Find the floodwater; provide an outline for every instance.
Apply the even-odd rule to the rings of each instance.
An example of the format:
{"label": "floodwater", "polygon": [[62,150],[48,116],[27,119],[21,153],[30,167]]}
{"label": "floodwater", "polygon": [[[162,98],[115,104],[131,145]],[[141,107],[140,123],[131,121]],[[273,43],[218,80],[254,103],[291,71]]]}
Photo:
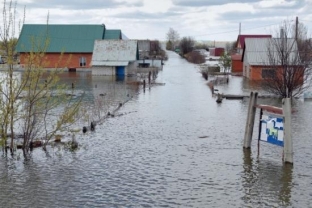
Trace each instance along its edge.
{"label": "floodwater", "polygon": [[[0,207],[312,207],[312,141],[312,134],[309,129],[312,125],[312,102],[295,101],[294,107],[296,111],[292,117],[294,148],[294,166],[282,165],[282,148],[261,142],[259,154],[257,148],[257,122],[255,128],[251,151],[244,151],[242,147],[249,100],[223,100],[222,104],[217,104],[196,66],[188,63],[177,55],[169,52],[169,59],[155,81],[166,85],[157,85],[143,92],[142,87],[134,88],[119,82],[110,85],[110,89],[118,90],[122,100],[130,95],[134,97],[119,110],[119,115],[109,119],[97,127],[95,132],[79,133],[76,137],[80,145],[77,151],[71,152],[61,147],[51,147],[47,153],[38,148],[34,150],[30,159],[25,161],[19,149],[13,158],[0,156]],[[106,83],[115,83],[99,78],[95,78],[86,73],[69,74],[63,80],[69,83],[75,81],[76,85],[88,91],[90,101],[102,89],[100,85]],[[240,77],[230,77],[229,84],[216,86],[222,93],[241,93],[248,94],[254,87]],[[260,98],[259,103],[281,105],[279,101]]]}

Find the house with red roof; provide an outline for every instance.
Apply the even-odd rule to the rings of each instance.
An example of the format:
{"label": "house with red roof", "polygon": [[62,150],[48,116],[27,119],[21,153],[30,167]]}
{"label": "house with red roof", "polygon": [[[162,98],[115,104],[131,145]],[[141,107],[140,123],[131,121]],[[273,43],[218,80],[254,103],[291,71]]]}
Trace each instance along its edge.
{"label": "house with red roof", "polygon": [[248,38],[272,38],[272,35],[238,35],[237,41],[236,43],[237,53],[242,55],[245,44],[245,39]]}
{"label": "house with red roof", "polygon": [[[275,81],[275,78],[284,79],[284,76],[290,76],[286,74],[291,69],[295,71],[291,73],[291,78],[294,85],[302,85],[303,83],[304,68],[299,60],[300,58],[298,49],[297,42],[294,38],[289,38],[285,39],[281,38],[246,38],[245,42],[242,56],[243,68],[243,76],[253,81],[259,81],[267,79]],[[279,55],[282,51],[286,52],[283,56]],[[286,73],[284,70],[288,70]]]}
{"label": "house with red roof", "polygon": [[242,55],[245,44],[245,39],[248,38],[272,38],[272,35],[238,35],[238,36],[236,44],[236,54],[234,54],[231,56],[232,64],[232,73],[243,73],[243,68]]}

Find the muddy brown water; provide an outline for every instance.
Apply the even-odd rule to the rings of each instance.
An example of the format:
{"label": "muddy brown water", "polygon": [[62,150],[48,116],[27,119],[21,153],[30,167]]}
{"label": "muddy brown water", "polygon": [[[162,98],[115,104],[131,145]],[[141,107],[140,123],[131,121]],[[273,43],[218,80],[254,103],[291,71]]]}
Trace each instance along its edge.
{"label": "muddy brown water", "polygon": [[[34,149],[30,159],[24,160],[22,153],[18,151],[14,157],[0,155],[0,207],[311,207],[312,199],[312,161],[312,134],[310,129],[312,125],[312,102],[297,101],[294,106],[296,113],[292,116],[294,147],[294,166],[285,166],[282,162],[282,148],[262,142],[259,157],[257,149],[257,123],[251,151],[243,151],[242,145],[248,106],[248,99],[238,100],[223,100],[222,104],[217,104],[196,66],[188,63],[177,55],[169,52],[169,59],[158,75],[157,82],[166,84],[152,87],[143,93],[142,86],[136,89],[124,85],[124,81],[119,81],[117,85],[111,85],[112,81],[102,77],[93,78],[89,73],[64,74],[63,81],[69,83],[76,81],[76,86],[89,92],[87,99],[92,100],[97,93],[101,93],[105,87],[119,92],[122,100],[128,93],[136,96],[118,111],[122,115],[106,120],[102,125],[98,125],[95,132],[84,134],[80,133],[75,136],[80,145],[78,150],[74,152],[68,151],[61,146],[49,147],[47,154],[40,149]],[[215,87],[221,92],[232,94],[241,93],[246,94],[255,89],[249,82],[240,77],[230,77],[229,83]],[[260,98],[259,103],[281,105],[278,100]]]}

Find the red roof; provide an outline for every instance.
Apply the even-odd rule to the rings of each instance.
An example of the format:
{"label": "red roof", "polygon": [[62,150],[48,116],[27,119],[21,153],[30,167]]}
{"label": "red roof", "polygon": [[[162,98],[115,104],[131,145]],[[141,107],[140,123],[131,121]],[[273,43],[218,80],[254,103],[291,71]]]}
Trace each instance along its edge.
{"label": "red roof", "polygon": [[270,38],[273,36],[271,35],[238,35],[237,42],[237,46],[239,42],[240,44],[242,49],[244,48],[245,42],[245,38]]}

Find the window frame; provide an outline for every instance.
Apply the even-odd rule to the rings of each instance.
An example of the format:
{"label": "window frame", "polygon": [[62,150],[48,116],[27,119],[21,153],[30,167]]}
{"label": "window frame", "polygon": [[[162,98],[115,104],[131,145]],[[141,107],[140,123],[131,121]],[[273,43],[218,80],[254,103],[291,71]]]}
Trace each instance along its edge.
{"label": "window frame", "polygon": [[81,56],[79,59],[79,66],[81,67],[85,67],[87,65],[87,61],[86,57]]}
{"label": "window frame", "polygon": [[276,77],[276,69],[274,68],[262,68],[261,75],[262,78],[265,79],[275,79]]}

